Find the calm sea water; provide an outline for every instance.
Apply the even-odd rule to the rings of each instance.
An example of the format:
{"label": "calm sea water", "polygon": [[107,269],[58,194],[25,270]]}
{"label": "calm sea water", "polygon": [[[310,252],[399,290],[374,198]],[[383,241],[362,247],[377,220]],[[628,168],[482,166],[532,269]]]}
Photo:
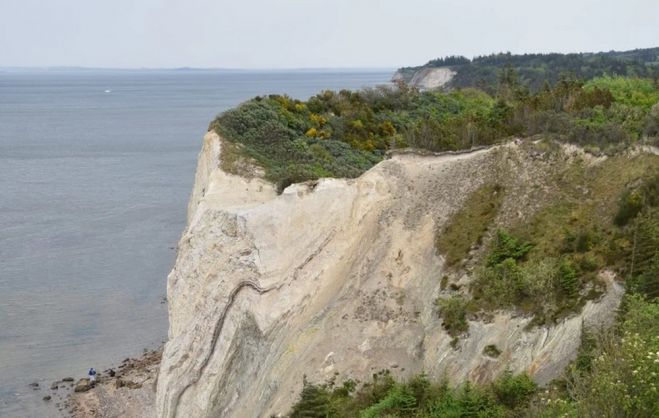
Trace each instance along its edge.
{"label": "calm sea water", "polygon": [[[298,98],[306,98],[322,89],[356,88],[388,82],[391,71],[277,72],[163,71],[45,71],[41,72],[0,72],[0,417],[32,417],[57,416],[57,410],[41,401],[52,381],[67,376],[82,377],[90,366],[101,370],[119,362],[123,357],[139,355],[143,348],[157,348],[166,337],[166,276],[174,261],[176,243],[184,227],[187,202],[192,185],[197,154],[209,121],[219,112],[258,94],[285,93]],[[27,384],[38,381],[42,388],[34,392]]]}

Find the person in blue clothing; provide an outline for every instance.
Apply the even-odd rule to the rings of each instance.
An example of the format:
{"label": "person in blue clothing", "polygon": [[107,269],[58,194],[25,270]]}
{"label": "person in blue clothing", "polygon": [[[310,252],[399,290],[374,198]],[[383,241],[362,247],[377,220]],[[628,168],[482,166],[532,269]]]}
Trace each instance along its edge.
{"label": "person in blue clothing", "polygon": [[90,368],[88,373],[89,379],[91,383],[94,383],[96,379],[96,374],[97,374],[95,369],[94,368]]}

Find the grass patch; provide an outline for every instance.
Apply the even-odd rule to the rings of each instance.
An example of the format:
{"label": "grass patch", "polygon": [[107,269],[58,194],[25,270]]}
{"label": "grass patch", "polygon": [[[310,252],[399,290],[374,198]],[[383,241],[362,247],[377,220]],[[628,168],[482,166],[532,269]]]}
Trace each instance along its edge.
{"label": "grass patch", "polygon": [[[623,248],[632,244],[619,234],[620,230],[614,223],[615,218],[620,225],[629,221],[639,210],[635,203],[629,203],[629,195],[637,195],[641,190],[649,196],[654,195],[654,180],[659,173],[659,156],[641,154],[631,158],[623,155],[612,157],[595,166],[587,166],[582,163],[573,163],[557,173],[547,181],[556,189],[551,199],[558,203],[550,204],[538,212],[528,222],[512,226],[511,232],[535,244],[528,255],[528,260],[539,260],[548,256],[555,257],[568,256],[575,264],[583,266],[585,270],[595,271],[606,266],[616,268],[626,252]],[[651,196],[642,200],[653,201]]]}
{"label": "grass patch", "polygon": [[446,264],[453,267],[464,260],[473,246],[481,244],[484,235],[496,216],[503,200],[503,188],[497,184],[487,184],[480,187],[469,196],[461,209],[454,214],[444,229],[436,235],[435,245],[438,251],[445,256]]}

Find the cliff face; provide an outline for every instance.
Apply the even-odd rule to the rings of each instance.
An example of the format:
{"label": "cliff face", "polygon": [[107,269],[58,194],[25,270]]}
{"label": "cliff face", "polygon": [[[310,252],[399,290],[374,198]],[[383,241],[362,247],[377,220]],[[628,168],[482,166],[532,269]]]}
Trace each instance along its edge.
{"label": "cliff face", "polygon": [[[286,412],[298,396],[304,374],[315,383],[334,377],[365,380],[384,367],[403,377],[425,371],[430,377],[485,382],[508,368],[516,372],[526,371],[541,383],[557,377],[578,348],[583,324],[603,321],[618,304],[622,289],[609,279],[607,294],[597,303],[588,302],[582,312],[550,327],[525,328],[531,319],[500,311],[487,322],[471,321],[469,333],[454,349],[435,308],[444,266],[434,247],[436,233],[473,190],[500,174],[503,165],[516,174],[510,181],[519,183],[516,195],[505,198],[501,213],[514,214],[514,207],[526,200],[523,184],[533,184],[544,176],[542,163],[527,162],[515,144],[461,154],[436,156],[397,154],[353,180],[324,179],[315,184],[295,184],[277,196],[272,185],[260,179],[249,180],[223,172],[218,166],[222,140],[211,132],[205,137],[189,209],[188,226],[180,241],[177,262],[168,279],[170,328],[158,378],[157,409],[158,417],[257,417]],[[502,353],[497,359],[483,355],[483,348],[494,343]],[[457,284],[465,285],[465,276]]]}
{"label": "cliff face", "polygon": [[436,68],[427,67],[416,70],[403,72],[399,70],[395,73],[392,79],[393,82],[400,81],[405,81],[411,86],[418,88],[421,90],[428,90],[442,87],[451,81],[451,79],[455,76],[456,72],[448,67]]}

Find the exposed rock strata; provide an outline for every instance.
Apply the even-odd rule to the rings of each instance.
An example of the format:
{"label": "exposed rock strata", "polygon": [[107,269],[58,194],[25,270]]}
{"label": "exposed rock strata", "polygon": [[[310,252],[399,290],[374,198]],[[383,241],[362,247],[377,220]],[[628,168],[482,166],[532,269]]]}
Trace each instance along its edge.
{"label": "exposed rock strata", "polygon": [[[453,381],[487,381],[508,368],[516,372],[527,371],[541,384],[557,376],[578,349],[583,323],[600,322],[617,306],[622,290],[609,278],[607,295],[598,303],[588,302],[582,313],[553,326],[524,330],[530,319],[500,312],[488,323],[471,321],[469,334],[453,349],[434,308],[444,264],[434,247],[435,234],[471,191],[497,176],[503,161],[515,166],[519,180],[533,175],[516,156],[516,144],[462,154],[438,156],[395,154],[355,180],[324,179],[315,184],[294,184],[278,196],[271,184],[257,178],[249,180],[219,170],[220,140],[213,132],[205,137],[188,215],[189,224],[179,244],[178,259],[168,281],[170,329],[161,364],[157,390],[157,413],[159,417],[257,417],[286,412],[298,395],[304,374],[312,381],[323,381],[338,374],[340,378],[368,379],[376,370],[395,367],[395,374],[406,376],[424,371],[434,378],[448,377]],[[496,359],[482,354],[487,345],[495,345],[502,352]]]}
{"label": "exposed rock strata", "polygon": [[399,71],[396,72],[392,78],[392,82],[402,81],[406,81],[408,84],[421,90],[429,90],[442,87],[449,83],[457,73],[448,67],[433,68],[431,67],[423,67],[410,74],[404,74]]}

